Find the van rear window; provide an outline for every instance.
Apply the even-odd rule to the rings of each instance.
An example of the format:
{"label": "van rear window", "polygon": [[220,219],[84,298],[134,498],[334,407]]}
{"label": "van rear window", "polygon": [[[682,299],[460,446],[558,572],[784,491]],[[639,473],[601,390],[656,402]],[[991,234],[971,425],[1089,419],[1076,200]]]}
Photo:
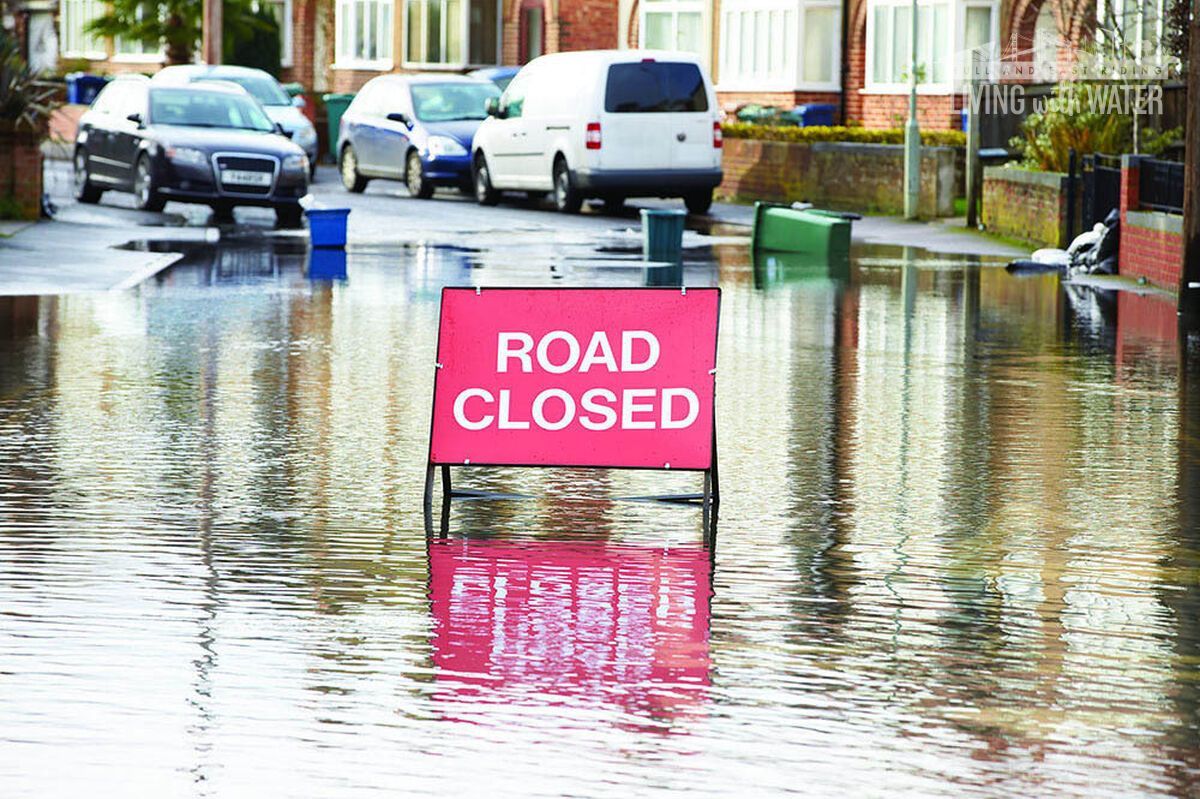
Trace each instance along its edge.
{"label": "van rear window", "polygon": [[605,112],[614,113],[704,112],[708,110],[708,101],[703,77],[697,65],[690,63],[648,61],[644,62],[614,64],[609,67],[605,100]]}

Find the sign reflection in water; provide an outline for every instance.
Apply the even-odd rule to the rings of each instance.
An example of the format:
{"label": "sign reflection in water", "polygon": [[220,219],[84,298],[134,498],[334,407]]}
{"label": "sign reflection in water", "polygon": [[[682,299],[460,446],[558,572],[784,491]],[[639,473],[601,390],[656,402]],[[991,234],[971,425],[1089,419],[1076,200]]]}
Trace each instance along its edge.
{"label": "sign reflection in water", "polygon": [[569,703],[614,703],[635,714],[667,722],[703,711],[709,687],[710,552],[701,546],[659,547],[619,545],[598,542],[436,539],[429,546],[432,615],[435,623],[433,654],[442,701],[461,706],[446,711],[458,718],[470,711],[466,703],[545,702],[548,694]]}

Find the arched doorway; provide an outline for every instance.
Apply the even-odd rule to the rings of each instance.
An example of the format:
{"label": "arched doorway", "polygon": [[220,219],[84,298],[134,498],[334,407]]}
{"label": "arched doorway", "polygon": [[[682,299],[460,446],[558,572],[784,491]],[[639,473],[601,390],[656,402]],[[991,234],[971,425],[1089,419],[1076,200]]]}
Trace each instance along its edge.
{"label": "arched doorway", "polygon": [[524,64],[545,53],[545,0],[522,0],[519,9],[519,26],[518,63]]}

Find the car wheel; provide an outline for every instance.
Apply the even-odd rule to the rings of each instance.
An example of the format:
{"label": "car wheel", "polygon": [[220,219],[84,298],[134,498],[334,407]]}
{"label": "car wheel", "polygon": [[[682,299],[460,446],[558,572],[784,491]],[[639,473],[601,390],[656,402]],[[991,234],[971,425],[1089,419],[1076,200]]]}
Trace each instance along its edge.
{"label": "car wheel", "polygon": [[369,180],[365,178],[358,172],[357,158],[352,145],[348,144],[342,148],[339,165],[343,185],[348,192],[359,193],[364,192]]}
{"label": "car wheel", "polygon": [[303,208],[297,204],[285,205],[275,207],[276,225],[279,229],[297,229],[303,227]]}
{"label": "car wheel", "polygon": [[433,195],[434,187],[430,182],[426,181],[423,172],[423,166],[416,150],[409,152],[406,162],[406,183],[408,191],[411,197],[419,199],[428,199]]}
{"label": "car wheel", "polygon": [[685,205],[689,213],[700,215],[707,213],[711,207],[713,200],[713,193],[712,189],[705,189],[692,192],[684,196]]}
{"label": "car wheel", "polygon": [[581,194],[573,186],[568,168],[565,160],[560,156],[555,162],[553,170],[554,199],[555,207],[561,212],[574,214],[579,212],[582,206],[583,199]]}
{"label": "car wheel", "polygon": [[151,163],[149,157],[144,154],[138,158],[135,168],[134,183],[135,206],[140,210],[154,212],[161,212],[165,206],[166,200],[155,189]]}
{"label": "car wheel", "polygon": [[475,158],[474,165],[474,179],[476,200],[480,205],[493,206],[498,204],[501,194],[494,188],[490,179],[490,174],[485,157],[482,153],[478,153]]}
{"label": "car wheel", "polygon": [[88,168],[88,157],[86,151],[81,149],[76,152],[74,159],[74,195],[77,201],[82,203],[93,204],[97,203],[103,194],[103,190],[93,184],[90,180],[90,174]]}

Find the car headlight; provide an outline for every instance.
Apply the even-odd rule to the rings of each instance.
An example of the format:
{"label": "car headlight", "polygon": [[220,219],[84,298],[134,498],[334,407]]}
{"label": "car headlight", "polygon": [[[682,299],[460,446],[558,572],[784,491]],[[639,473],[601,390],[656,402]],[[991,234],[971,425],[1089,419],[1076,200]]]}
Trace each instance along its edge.
{"label": "car headlight", "polygon": [[443,136],[431,136],[427,144],[427,149],[430,157],[451,156],[460,156],[468,154],[466,149],[456,141],[451,138]]}
{"label": "car headlight", "polygon": [[198,149],[186,147],[168,147],[165,151],[167,156],[170,161],[176,164],[199,167],[208,165],[208,157],[204,152]]}
{"label": "car headlight", "polygon": [[309,167],[309,162],[306,154],[295,154],[285,157],[282,164],[283,170],[289,172],[307,172]]}
{"label": "car headlight", "polygon": [[302,147],[306,148],[316,143],[317,135],[315,128],[311,125],[306,125],[297,128],[293,135],[293,140]]}

